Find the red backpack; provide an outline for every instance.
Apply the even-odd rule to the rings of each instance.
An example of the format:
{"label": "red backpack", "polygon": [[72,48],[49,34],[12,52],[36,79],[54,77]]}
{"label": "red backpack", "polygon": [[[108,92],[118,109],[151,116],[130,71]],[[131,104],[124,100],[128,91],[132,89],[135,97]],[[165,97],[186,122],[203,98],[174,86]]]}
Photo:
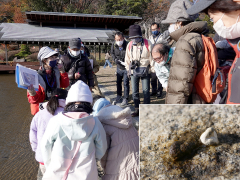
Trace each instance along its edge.
{"label": "red backpack", "polygon": [[197,93],[205,102],[210,103],[214,102],[218,94],[223,91],[224,88],[226,84],[226,81],[225,76],[223,72],[219,67],[219,65],[217,51],[215,44],[212,38],[208,37],[206,37],[202,35],[203,45],[204,43],[205,58],[205,62],[203,67],[200,71],[196,76],[195,80],[194,85],[196,89]]}

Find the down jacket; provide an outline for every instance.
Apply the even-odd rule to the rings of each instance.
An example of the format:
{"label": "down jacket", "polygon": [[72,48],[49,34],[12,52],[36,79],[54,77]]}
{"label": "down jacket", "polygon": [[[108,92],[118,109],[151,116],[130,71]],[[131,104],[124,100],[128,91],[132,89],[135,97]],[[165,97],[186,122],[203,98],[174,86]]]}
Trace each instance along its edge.
{"label": "down jacket", "polygon": [[[42,105],[46,107],[44,108],[45,109],[39,111],[33,118],[31,123],[29,137],[31,145],[33,151],[35,151],[35,159],[39,162],[43,163],[43,160],[40,146],[42,137],[43,136],[46,129],[49,121],[53,116],[53,115],[48,112],[47,107],[46,109],[47,102]],[[65,106],[65,100],[63,99],[59,99],[59,106],[56,110],[54,114],[55,115],[59,114],[58,113],[63,111]]]}
{"label": "down jacket", "polygon": [[[81,179],[88,180],[98,180],[98,175],[97,170],[96,159],[100,160],[106,152],[107,144],[106,138],[106,134],[101,123],[99,122],[98,118],[94,118],[86,113],[84,112],[69,112],[65,114],[60,113],[52,118],[49,122],[44,135],[42,139],[41,146],[42,156],[46,167],[46,171],[43,177],[43,180],[58,180],[63,178],[69,166],[70,166],[67,178],[69,180],[77,180]],[[78,149],[77,147],[80,143],[80,148]],[[76,156],[74,157],[75,152],[76,152]]]}
{"label": "down jacket", "polygon": [[197,73],[201,70],[204,64],[204,47],[201,35],[202,33],[206,32],[207,28],[207,22],[193,22],[171,33],[170,36],[173,40],[177,41],[175,51],[172,58],[169,78],[166,99],[166,104],[203,104],[205,103],[199,95],[197,94],[193,84]]}
{"label": "down jacket", "polygon": [[[64,65],[65,70],[68,74],[69,80],[70,80],[70,84],[73,85],[77,80],[81,80],[85,83],[88,84],[89,87],[94,87],[93,68],[92,70],[91,63],[86,55],[80,55],[75,58],[70,55],[68,51],[69,50],[66,50],[64,56],[63,54],[60,58],[60,61],[62,61]],[[81,76],[78,78],[80,79],[75,79],[75,73],[79,73]]]}
{"label": "down jacket", "polygon": [[102,178],[102,180],[135,180],[139,179],[139,138],[137,130],[134,127],[132,123],[131,110],[128,108],[123,109],[118,106],[114,105],[108,105],[103,108],[98,112],[97,116],[101,123],[102,123],[107,135],[108,148],[106,153],[101,160],[102,167],[104,168],[105,174]]}

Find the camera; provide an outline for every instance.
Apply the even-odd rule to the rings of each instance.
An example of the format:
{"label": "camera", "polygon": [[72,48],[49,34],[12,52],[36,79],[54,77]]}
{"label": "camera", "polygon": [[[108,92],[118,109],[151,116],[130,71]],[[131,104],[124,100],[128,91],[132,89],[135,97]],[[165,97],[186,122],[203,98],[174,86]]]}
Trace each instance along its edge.
{"label": "camera", "polygon": [[134,60],[133,62],[132,60],[131,69],[134,69],[138,67],[139,65],[140,67],[140,62],[136,60]]}

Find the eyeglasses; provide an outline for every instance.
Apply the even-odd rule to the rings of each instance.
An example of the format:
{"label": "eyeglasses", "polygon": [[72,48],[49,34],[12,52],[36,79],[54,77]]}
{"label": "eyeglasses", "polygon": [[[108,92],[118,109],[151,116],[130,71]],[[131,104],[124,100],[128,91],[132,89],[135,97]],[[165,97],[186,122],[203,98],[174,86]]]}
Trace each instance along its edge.
{"label": "eyeglasses", "polygon": [[153,58],[153,60],[158,63],[159,63],[164,60],[165,60],[166,56],[159,56],[161,57]]}

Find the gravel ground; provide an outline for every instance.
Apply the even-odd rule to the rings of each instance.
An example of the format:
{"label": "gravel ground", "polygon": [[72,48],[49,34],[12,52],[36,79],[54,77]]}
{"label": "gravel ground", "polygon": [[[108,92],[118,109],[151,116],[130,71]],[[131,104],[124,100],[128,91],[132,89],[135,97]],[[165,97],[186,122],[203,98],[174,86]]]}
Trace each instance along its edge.
{"label": "gravel ground", "polygon": [[[178,179],[192,179],[196,180],[200,179],[225,180],[223,179],[240,180],[240,120],[239,116],[240,110],[240,106],[216,105],[140,105],[140,157],[141,179],[145,180]],[[199,143],[200,135],[209,127],[214,127],[217,133],[220,144],[215,146],[206,146]],[[174,161],[169,154],[170,148],[175,141],[182,143],[186,153],[180,160]],[[183,153],[183,151],[176,149],[174,150]]]}

